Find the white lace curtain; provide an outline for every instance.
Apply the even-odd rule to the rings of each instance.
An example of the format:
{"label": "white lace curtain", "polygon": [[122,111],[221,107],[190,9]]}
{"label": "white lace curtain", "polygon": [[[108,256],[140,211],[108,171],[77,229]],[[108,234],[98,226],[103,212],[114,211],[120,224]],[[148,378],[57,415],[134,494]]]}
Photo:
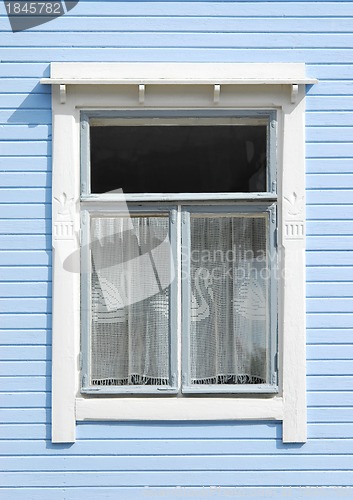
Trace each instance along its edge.
{"label": "white lace curtain", "polygon": [[[131,219],[115,217],[93,217],[91,226],[92,242],[92,315],[91,348],[91,383],[97,385],[166,385],[170,384],[169,285],[172,279],[169,250],[166,238],[168,234],[168,217],[135,217]],[[192,384],[234,384],[266,382],[268,327],[268,282],[266,272],[266,221],[264,217],[219,217],[191,216],[190,271],[191,275],[190,334],[190,378]]]}
{"label": "white lace curtain", "polygon": [[92,247],[92,320],[91,343],[91,384],[102,385],[169,385],[169,284],[172,278],[170,264],[169,246],[166,240],[168,233],[168,217],[142,217],[124,218],[93,218],[91,226]]}
{"label": "white lace curtain", "polygon": [[192,384],[254,384],[266,382],[268,314],[268,287],[266,237],[266,219],[262,217],[203,217],[192,216],[191,221],[191,243],[190,262],[192,282],[190,335],[191,355],[190,379]]}

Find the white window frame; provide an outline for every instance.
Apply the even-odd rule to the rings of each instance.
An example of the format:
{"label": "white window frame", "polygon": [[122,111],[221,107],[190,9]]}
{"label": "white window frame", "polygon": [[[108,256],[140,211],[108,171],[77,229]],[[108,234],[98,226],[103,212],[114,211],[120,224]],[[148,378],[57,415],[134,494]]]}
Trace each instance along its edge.
{"label": "white window frame", "polygon": [[[51,78],[40,80],[44,84],[52,84],[53,136],[53,314],[52,409],[52,442],[75,442],[76,421],[95,420],[268,420],[283,421],[283,442],[306,442],[305,327],[305,142],[304,136],[305,114],[305,85],[317,82],[305,77],[305,64],[161,63],[51,63]],[[80,110],[142,109],[185,109],[276,110],[278,125],[277,141],[278,247],[281,276],[278,283],[279,343],[278,371],[279,375],[279,393],[269,397],[214,396],[211,404],[210,397],[184,398],[102,397],[96,398],[80,394],[80,274],[66,270],[63,264],[68,255],[76,255],[79,269],[80,231]]]}

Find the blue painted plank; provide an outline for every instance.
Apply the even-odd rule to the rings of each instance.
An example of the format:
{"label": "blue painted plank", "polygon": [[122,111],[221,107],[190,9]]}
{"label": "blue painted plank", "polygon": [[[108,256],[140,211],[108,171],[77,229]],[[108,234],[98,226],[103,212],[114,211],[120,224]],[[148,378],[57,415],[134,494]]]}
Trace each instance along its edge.
{"label": "blue painted plank", "polygon": [[51,312],[51,299],[43,298],[16,298],[16,301],[12,298],[0,298],[0,312],[11,313],[15,312],[22,313],[46,313]]}
{"label": "blue painted plank", "polygon": [[2,93],[26,93],[47,94],[51,94],[51,87],[47,85],[44,85],[39,82],[40,76],[36,78],[20,78],[16,77],[6,78],[1,78],[1,87]]}
{"label": "blue painted plank", "polygon": [[0,314],[0,323],[4,329],[9,329],[16,328],[23,329],[21,328],[36,329],[41,329],[49,327],[51,324],[51,315],[47,314]]}
{"label": "blue painted plank", "polygon": [[[353,185],[353,175],[346,173],[322,174],[308,174],[306,177],[306,185],[307,189],[352,189]],[[353,148],[352,151],[353,154]]]}
{"label": "blue painted plank", "polygon": [[[312,375],[336,375],[334,376],[343,375],[353,375],[353,365],[351,361],[343,360],[333,363],[332,361],[324,360],[309,360],[307,363],[307,374]],[[342,398],[343,401],[343,395]]]}
{"label": "blue painted plank", "polygon": [[323,142],[328,141],[336,143],[344,142],[348,142],[352,140],[352,128],[347,126],[344,127],[340,126],[324,127],[326,126],[313,126],[311,127],[307,127],[306,132],[306,140],[309,142]]}
{"label": "blue painted plank", "polygon": [[51,110],[48,106],[48,109],[37,109],[34,111],[33,109],[19,108],[0,110],[0,123],[19,124],[24,124],[29,126],[34,125],[42,125],[51,124],[52,119],[51,114]]}
{"label": "blue painted plank", "polygon": [[310,250],[348,250],[352,249],[353,245],[353,236],[340,235],[336,236],[307,236],[307,248]]}
{"label": "blue painted plank", "polygon": [[1,150],[3,155],[8,156],[18,156],[19,148],[18,150],[18,145],[21,144],[20,152],[22,156],[51,156],[51,141],[20,141],[22,142],[14,141],[3,141],[1,144]]}
{"label": "blue painted plank", "polygon": [[344,408],[343,407],[335,408],[330,408],[326,407],[320,408],[318,407],[312,408],[308,407],[308,421],[311,422],[327,423],[332,422],[334,423],[339,422],[347,423],[348,422],[353,422],[353,416],[352,407],[348,407]]}
{"label": "blue painted plank", "polygon": [[35,361],[43,361],[47,360],[51,358],[51,346],[28,346],[18,345],[16,346],[2,346],[0,353],[0,361],[16,361],[27,360],[28,362]]}
{"label": "blue painted plank", "polygon": [[[353,266],[353,252],[349,251],[308,251],[306,254],[306,264],[309,266],[334,266],[338,265],[345,266]],[[321,286],[322,293],[327,294],[325,287]]]}
{"label": "blue painted plank", "polygon": [[20,107],[30,109],[50,109],[51,103],[51,98],[49,94],[28,94],[24,93],[22,94],[6,94],[0,95],[0,106],[3,108],[16,108]]}
{"label": "blue painted plank", "polygon": [[43,219],[13,219],[9,220],[5,219],[0,219],[0,234],[51,234],[51,221]]}
{"label": "blue painted plank", "polygon": [[36,266],[46,266],[51,265],[51,251],[0,251],[0,266],[9,266],[18,265],[27,266],[31,265]]}
{"label": "blue painted plank", "polygon": [[[50,33],[52,39],[57,36],[56,46],[63,45],[62,32],[73,33],[78,31],[83,34],[95,32],[99,34],[106,32],[113,32],[118,34],[126,31],[134,33],[142,32],[153,33],[163,32],[167,33],[183,32],[214,33],[218,32],[229,33],[261,34],[278,33],[281,37],[287,34],[304,35],[310,37],[313,33],[324,36],[328,34],[350,34],[350,18],[328,17],[307,18],[303,17],[284,17],[280,19],[275,17],[268,17],[266,12],[264,17],[250,17],[245,15],[239,16],[214,16],[207,12],[203,17],[199,13],[195,16],[187,16],[185,12],[178,16],[173,16],[169,12],[164,16],[158,16],[150,15],[146,18],[136,11],[134,16],[125,15],[121,17],[115,13],[109,16],[103,14],[95,17],[84,15],[79,25],[77,18],[66,16],[56,21],[52,21],[45,26],[45,30],[36,28],[31,30],[31,34]],[[18,39],[25,45],[22,37]],[[102,42],[97,41],[97,47]]]}
{"label": "blue painted plank", "polygon": [[[319,2],[310,0],[305,2],[293,1],[271,1],[233,2],[228,0],[219,2],[215,1],[208,2],[204,1],[189,2],[181,1],[177,2],[173,1],[164,2],[160,4],[157,2],[124,2],[104,1],[100,2],[100,8],[99,15],[121,15],[125,16],[132,15],[147,16],[152,15],[163,16],[167,14],[175,16],[181,16],[185,15],[192,16],[250,16],[254,17],[261,16],[280,17],[301,16],[305,17],[320,16],[332,17],[333,11],[336,16],[346,16],[353,15],[352,6],[346,1],[339,1]],[[70,12],[67,17],[72,18],[84,16],[84,15],[97,16],[97,12],[94,1],[90,2],[84,0]]]}
{"label": "blue painted plank", "polygon": [[[283,444],[281,439],[252,439],[239,441],[230,439],[212,439],[212,435],[205,439],[150,439],[138,440],[132,439],[112,440],[108,439],[100,440],[78,440],[73,446],[53,444],[48,441],[31,440],[20,442],[21,441],[1,440],[0,445],[3,456],[26,455],[65,456],[75,455],[79,456],[86,455],[102,455],[106,456],[133,455],[187,455],[232,454],[237,453],[241,455],[260,454],[302,455],[311,454],[351,454],[353,439],[312,439],[304,445]],[[80,426],[78,425],[77,429],[79,433]]]}
{"label": "blue painted plank", "polygon": [[[136,48],[109,48],[104,48],[104,56],[100,60],[107,62],[136,62],[148,60],[158,62],[250,62],[261,62],[265,59],[269,62],[286,62],[329,63],[353,63],[353,51],[349,49],[333,49],[327,48],[326,50],[306,49],[299,48],[295,50],[288,50],[289,47],[280,49],[251,49],[245,50],[237,47],[217,48],[186,48],[182,51],[177,48],[167,48],[163,47],[152,49],[148,47]],[[66,47],[50,48],[40,47],[32,48],[28,47],[16,48],[11,47],[3,50],[3,61],[11,61],[26,62],[35,60],[40,62],[49,61],[75,61],[88,62],[95,58],[93,48],[72,48]],[[345,98],[336,98],[335,109],[339,109],[339,100]],[[269,30],[269,23],[265,22],[264,26]],[[340,109],[352,109],[346,107]]]}
{"label": "blue painted plank", "polygon": [[51,277],[51,269],[47,267],[27,267],[21,266],[11,267],[9,266],[0,268],[0,279],[4,281],[15,281],[19,282],[28,281],[49,281]]}
{"label": "blue painted plank", "polygon": [[[90,48],[103,47],[177,47],[181,49],[185,47],[216,48],[230,47],[241,48],[257,48],[266,49],[290,47],[301,48],[316,48],[345,49],[353,48],[353,34],[349,33],[330,34],[308,33],[304,36],[298,33],[280,34],[269,33],[272,24],[277,26],[274,31],[281,30],[281,22],[268,19],[266,33],[260,33],[262,28],[256,29],[256,24],[264,24],[264,20],[252,20],[250,26],[233,19],[232,26],[225,30],[222,23],[213,23],[213,29],[203,29],[201,34],[198,29],[199,23],[197,19],[186,21],[179,18],[176,23],[172,20],[166,20],[163,26],[157,27],[152,25],[146,30],[146,20],[142,19],[137,31],[129,25],[129,20],[125,18],[121,21],[121,30],[116,30],[119,20],[115,20],[115,30],[111,19],[105,31],[92,33],[78,30],[66,33],[64,37],[54,34],[48,37],[46,33],[27,31],[21,32],[14,38],[12,33],[3,33],[0,40],[0,47],[36,47],[40,48],[47,47]],[[299,25],[309,24],[310,20],[303,20]],[[331,21],[327,20],[325,24],[329,25]],[[311,26],[315,25],[315,21],[311,21]],[[321,28],[325,30],[324,26],[320,22]]]}
{"label": "blue painted plank", "polygon": [[25,218],[30,219],[51,219],[51,204],[21,204],[15,203],[13,204],[0,204],[0,218],[15,219]]}
{"label": "blue painted plank", "polygon": [[51,282],[36,282],[32,283],[26,282],[17,282],[13,283],[0,283],[0,297],[51,297]]}
{"label": "blue painted plank", "polygon": [[350,206],[353,194],[353,190],[345,190],[347,189],[335,190],[326,189],[324,190],[309,190],[307,193],[307,204],[333,204],[335,205],[340,204],[349,204]]}
{"label": "blue painted plank", "polygon": [[[183,31],[210,32],[238,32],[259,34],[277,33],[282,34],[291,33],[309,36],[313,33],[323,34],[334,33],[340,33],[349,35],[351,32],[350,17],[348,13],[343,17],[329,15],[324,17],[276,16],[269,16],[265,8],[261,14],[258,9],[256,17],[251,17],[244,11],[239,15],[223,15],[218,11],[214,15],[210,7],[213,3],[207,3],[208,8],[202,15],[198,10],[196,15],[188,14],[185,6],[177,16],[169,10],[163,15],[160,10],[146,15],[136,10],[122,13],[115,11],[109,14],[100,13],[100,15],[95,14],[90,16],[85,12],[80,19],[73,15],[65,16],[51,21],[43,26],[31,28],[30,35],[50,33],[50,38],[56,38],[56,45],[60,47],[63,43],[62,31],[71,34],[75,32],[91,33],[114,32],[179,32]],[[0,21],[0,31],[6,32],[6,19]],[[25,47],[26,32],[22,32],[19,37]],[[240,2],[245,6],[252,3]],[[217,7],[222,6],[222,2],[218,2]],[[184,1],[183,6],[188,5]]]}
{"label": "blue painted plank", "polygon": [[0,188],[0,198],[3,203],[40,203],[51,202],[51,190],[43,188],[26,188],[28,189],[20,188],[13,189],[7,188]]}
{"label": "blue painted plank", "polygon": [[[25,391],[34,392],[49,392],[51,388],[51,378],[47,377],[23,377],[20,376],[16,377],[0,377],[0,385],[1,391],[8,392],[21,392]],[[1,429],[3,429],[2,425],[0,425],[0,433],[2,432]],[[3,439],[7,436],[3,434]],[[30,435],[28,432],[27,437]]]}
{"label": "blue painted plank", "polygon": [[30,364],[26,361],[2,361],[0,364],[0,376],[8,377],[12,375],[16,376],[40,376],[51,375],[51,367],[49,361],[32,361]]}
{"label": "blue painted plank", "polygon": [[[307,389],[310,391],[316,391],[320,390],[327,391],[333,391],[335,390],[340,391],[344,391],[351,390],[353,386],[353,376],[307,376]],[[334,437],[333,435],[329,437]],[[353,421],[353,414],[352,419]]]}
{"label": "blue painted plank", "polygon": [[323,406],[327,407],[334,406],[340,407],[349,406],[353,406],[353,391],[343,391],[339,392],[335,391],[322,391],[314,392],[308,391],[307,396],[307,401],[308,405],[313,406]]}
{"label": "blue painted plank", "polygon": [[51,359],[51,346],[31,345],[17,345],[15,346],[8,345],[4,346],[1,346],[0,359],[2,362],[13,361],[25,361],[29,362],[40,361],[47,361]]}
{"label": "blue painted plank", "polygon": [[350,313],[342,313],[338,314],[334,313],[309,313],[306,315],[307,321],[306,323],[308,328],[321,328],[319,327],[331,328],[335,327],[342,328],[353,328],[353,311]]}
{"label": "blue painted plank", "polygon": [[51,498],[51,500],[62,500],[67,497],[71,500],[82,500],[83,497],[87,500],[95,500],[104,494],[104,500],[115,500],[120,497],[126,500],[140,500],[143,498],[155,499],[160,498],[177,499],[190,497],[196,500],[203,500],[209,496],[217,498],[246,498],[249,500],[257,500],[262,497],[274,499],[281,499],[293,496],[297,500],[311,500],[320,492],[320,498],[331,500],[339,491],[343,498],[350,498],[353,494],[353,488],[346,486],[338,488],[336,487],[312,487],[306,486],[292,487],[243,487],[239,486],[225,487],[216,486],[204,487],[188,487],[179,485],[174,487],[153,487],[149,486],[139,487],[93,487],[87,488],[83,487],[73,488],[48,488],[44,487],[39,489],[33,488],[2,488],[6,499],[11,500],[18,500],[24,498],[29,498],[32,500],[41,500],[44,498]]}
{"label": "blue painted plank", "polygon": [[[262,471],[268,469],[268,460],[273,460],[273,468],[278,471],[285,470],[310,470],[310,468],[321,470],[339,470],[341,464],[341,470],[348,470],[352,467],[349,457],[340,457],[339,462],[335,456],[295,456],[273,457],[269,455],[251,457],[245,456],[196,456],[182,457],[178,456],[162,457],[152,457],[148,456],[134,457],[125,456],[117,457],[106,457],[102,456],[96,457],[37,457],[35,461],[29,457],[21,457],[20,460],[14,457],[0,458],[0,466],[4,472],[35,471],[37,466],[37,470],[46,471],[102,471],[106,470],[117,471],[125,471],[134,470],[138,471],[149,470],[161,470],[165,471],[174,470],[244,470],[255,470]],[[10,431],[12,426],[7,426]]]}
{"label": "blue painted plank", "polygon": [[140,471],[139,473],[133,472],[102,472],[95,474],[80,472],[73,474],[69,472],[49,472],[45,474],[32,472],[14,473],[5,473],[3,480],[3,486],[40,487],[44,486],[57,487],[83,486],[87,487],[128,486],[169,486],[173,485],[198,486],[211,485],[228,486],[240,485],[247,486],[290,486],[300,486],[304,484],[308,486],[352,485],[353,476],[350,472],[340,471],[332,471],[329,475],[316,471],[302,471],[300,475],[295,471],[282,471],[280,475],[275,475],[270,471],[263,471],[260,475],[250,471],[215,471],[211,472],[198,471],[196,475],[194,471],[172,471],[167,474],[151,471]]}
{"label": "blue painted plank", "polygon": [[353,279],[353,267],[349,266],[332,266],[330,267],[308,267],[306,271],[307,281],[322,282],[332,281],[337,282],[351,282]]}
{"label": "blue painted plank", "polygon": [[[332,339],[332,344],[327,344],[323,345],[317,344],[312,344],[307,346],[307,360],[347,360],[353,359],[353,344],[339,345],[334,345],[334,339]],[[350,387],[353,389],[353,386]]]}
{"label": "blue painted plank", "polygon": [[[336,283],[308,283],[306,289],[307,297],[353,297],[353,282],[345,282],[341,283],[340,282]],[[351,255],[350,251],[348,254]]]}
{"label": "blue painted plank", "polygon": [[51,126],[47,125],[39,125],[35,127],[31,127],[21,124],[18,125],[14,124],[0,126],[0,140],[26,140],[24,141],[33,140],[46,140],[51,137]]}
{"label": "blue painted plank", "polygon": [[307,109],[311,111],[321,111],[321,112],[326,110],[331,111],[349,111],[353,109],[353,100],[352,96],[338,96],[333,95],[329,96],[307,96]]}
{"label": "blue painted plank", "polygon": [[47,156],[0,156],[0,171],[3,172],[17,171],[24,172],[30,172],[43,171],[50,172],[52,164],[52,158]]}
{"label": "blue painted plank", "polygon": [[[314,143],[306,143],[306,156],[309,158],[328,158],[353,157],[353,148],[352,143],[333,143],[325,142],[323,143],[318,142]],[[352,102],[352,111],[353,109],[353,100]]]}
{"label": "blue painted plank", "polygon": [[352,342],[352,333],[350,328],[343,329],[333,328],[331,329],[307,329],[307,342],[312,343],[331,344],[332,342],[345,344]]}
{"label": "blue painted plank", "polygon": [[0,403],[2,407],[7,408],[30,408],[34,407],[41,408],[49,408],[51,404],[51,397],[49,393],[27,392],[17,393],[6,393],[0,392]]}
{"label": "blue painted plank", "polygon": [[[353,206],[341,205],[331,205],[328,207],[325,205],[307,205],[306,210],[306,214],[307,220],[318,220],[322,219],[329,220],[327,219],[334,220],[334,219],[341,220],[347,219],[349,220],[353,220]],[[1,211],[1,205],[0,208]]]}
{"label": "blue painted plank", "polygon": [[[18,409],[8,409],[0,408],[0,419],[3,424],[9,423],[10,424],[18,424],[26,423],[24,424],[35,423],[50,423],[51,415],[51,411],[48,409],[31,409],[27,408],[24,410],[18,411]],[[15,459],[18,460],[18,458]]]}
{"label": "blue painted plank", "polygon": [[42,329],[34,330],[26,329],[28,330],[8,330],[0,329],[0,345],[51,345],[51,331]]}
{"label": "blue painted plank", "polygon": [[[15,440],[36,439],[50,439],[50,434],[51,430],[50,426],[41,424],[10,424],[6,425],[0,425],[0,439],[6,439],[6,433],[8,433],[7,437]],[[15,459],[19,462],[22,460]],[[40,470],[38,467],[36,470]]]}
{"label": "blue painted plank", "polygon": [[347,111],[325,111],[319,110],[317,111],[307,111],[305,117],[307,127],[316,126],[320,126],[331,127],[335,126],[339,127],[352,126],[351,113]]}
{"label": "blue painted plank", "polygon": [[351,80],[353,79],[353,67],[350,65],[340,64],[336,64],[311,64],[307,66],[308,74],[313,75],[320,80],[342,80],[346,79]]}
{"label": "blue painted plank", "polygon": [[[334,80],[332,79],[328,81],[319,80],[318,84],[311,86],[307,91],[307,95],[324,95],[328,96],[335,95],[353,95],[353,80]],[[328,43],[331,37],[326,37],[326,40]],[[341,35],[344,37],[346,35]]]}
{"label": "blue painted plank", "polygon": [[[353,235],[353,222],[350,220],[340,220],[332,221],[320,220],[310,221],[310,219],[307,223],[307,235],[314,236],[323,236],[336,235],[340,236],[345,235]],[[343,174],[342,177],[346,177]],[[0,228],[1,226],[1,220],[0,222]]]}
{"label": "blue painted plank", "polygon": [[[306,302],[307,306],[307,312],[326,312],[330,313],[333,312],[337,313],[344,312],[353,312],[353,297],[345,298],[325,298],[321,297],[319,298],[308,298]],[[31,300],[36,300],[35,298]]]}
{"label": "blue painted plank", "polygon": [[11,249],[18,250],[36,250],[51,249],[51,240],[50,236],[42,235],[11,235],[1,236],[0,234],[0,246],[2,249],[11,250]]}
{"label": "blue painted plank", "polygon": [[[49,63],[39,63],[35,62],[23,63],[19,64],[14,62],[3,62],[0,66],[0,78],[33,78],[37,79],[50,76],[50,67]],[[7,24],[6,31],[9,27]]]}

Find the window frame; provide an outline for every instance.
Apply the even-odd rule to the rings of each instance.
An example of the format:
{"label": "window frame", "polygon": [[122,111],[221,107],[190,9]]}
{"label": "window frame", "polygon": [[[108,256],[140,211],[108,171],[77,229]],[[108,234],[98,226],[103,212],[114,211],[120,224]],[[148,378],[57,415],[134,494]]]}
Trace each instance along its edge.
{"label": "window frame", "polygon": [[[75,442],[76,422],[87,420],[267,420],[283,421],[283,442],[304,442],[306,437],[305,344],[305,143],[304,133],[305,117],[305,85],[317,82],[305,76],[305,64],[300,64],[162,63],[51,63],[51,78],[42,79],[40,83],[53,85],[52,99],[53,123],[53,324],[52,399],[52,442]],[[142,109],[181,109],[276,110],[278,118],[278,246],[281,276],[279,280],[279,393],[270,396],[240,397],[215,397],[211,406],[208,398],[161,398],[145,397],[126,397],[122,403],[121,398],[84,396],[80,394],[80,273],[66,271],[63,264],[67,258],[80,249],[80,110]]]}
{"label": "window frame", "polygon": [[[187,236],[185,226],[188,214],[199,212],[218,214],[223,210],[234,215],[242,211],[247,214],[268,213],[269,224],[267,237],[272,260],[270,268],[271,281],[270,336],[268,355],[270,359],[267,384],[239,384],[212,386],[193,386],[187,383],[188,375],[187,365],[189,338],[189,304],[187,298],[189,281],[176,279],[172,286],[171,299],[177,309],[176,297],[180,286],[182,299],[180,325],[177,317],[172,317],[171,330],[171,386],[166,387],[138,386],[92,386],[88,384],[90,369],[90,329],[89,274],[84,272],[81,278],[81,336],[82,362],[81,393],[88,394],[182,394],[251,394],[260,393],[269,394],[278,392],[276,359],[277,353],[277,296],[275,292],[275,272],[274,265],[277,192],[276,144],[277,120],[275,110],[232,110],[202,109],[166,110],[140,110],[80,111],[81,133],[81,179],[82,229],[81,257],[84,269],[89,268],[89,216],[99,214],[112,217],[120,213],[114,206],[114,200],[119,200],[119,195],[90,192],[90,157],[91,153],[90,130],[92,126],[165,126],[171,125],[178,126],[230,125],[237,126],[266,126],[267,136],[266,190],[261,192],[243,192],[181,193],[141,193],[123,194],[126,198],[134,202],[129,204],[131,214],[147,212],[156,213],[175,209],[167,206],[163,207],[163,199],[177,203],[181,210],[181,227],[176,223],[176,213],[170,215],[173,220],[170,229],[175,228],[169,235],[174,256],[180,251],[177,242],[179,231],[182,239],[186,242]],[[225,198],[229,199],[228,205],[223,205]],[[192,202],[204,205],[187,205]],[[177,260],[175,259],[174,268],[177,269]],[[182,350],[177,349],[181,341]],[[95,209],[98,201],[100,208]],[[180,243],[185,250],[184,242]],[[173,316],[178,315],[173,311]]]}
{"label": "window frame", "polygon": [[[189,380],[188,358],[190,351],[190,272],[187,273],[188,278],[183,278],[181,284],[182,294],[185,298],[182,309],[182,325],[181,329],[182,345],[182,380],[183,394],[195,395],[216,394],[230,394],[234,395],[245,394],[251,395],[258,394],[278,394],[278,369],[276,361],[278,353],[277,318],[277,292],[276,279],[277,257],[276,243],[277,211],[276,204],[271,202],[260,204],[242,202],[238,204],[224,205],[205,206],[195,205],[183,205],[181,217],[181,233],[184,249],[184,241],[186,240],[190,249],[190,214],[214,215],[227,213],[231,215],[239,213],[248,216],[262,214],[267,214],[268,226],[266,235],[268,244],[268,267],[270,278],[269,294],[270,306],[269,322],[270,320],[268,354],[270,361],[268,367],[269,382],[265,384],[235,384],[225,385],[219,388],[214,385],[204,386],[192,385]],[[189,265],[190,259],[185,263]]]}

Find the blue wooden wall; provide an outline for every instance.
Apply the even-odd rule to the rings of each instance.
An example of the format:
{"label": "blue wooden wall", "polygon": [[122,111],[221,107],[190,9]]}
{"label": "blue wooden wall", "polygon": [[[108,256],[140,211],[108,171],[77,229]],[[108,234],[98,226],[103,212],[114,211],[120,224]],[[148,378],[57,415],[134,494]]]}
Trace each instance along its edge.
{"label": "blue wooden wall", "polygon": [[[353,102],[353,2],[323,1],[154,2],[82,1],[69,14],[26,32],[12,34],[2,2],[0,6],[0,295],[0,469],[5,471],[0,478],[0,499],[45,499],[58,500],[188,498],[353,498],[353,488],[331,489],[335,486],[353,486]],[[94,423],[78,425],[78,441],[72,445],[52,445],[50,441],[51,305],[51,108],[50,88],[39,84],[39,77],[49,76],[49,64],[54,61],[306,62],[308,75],[320,79],[320,84],[308,89],[307,110],[307,274],[308,442],[304,445],[284,445],[281,440],[281,425],[272,423]],[[303,486],[326,487],[320,491]]]}

